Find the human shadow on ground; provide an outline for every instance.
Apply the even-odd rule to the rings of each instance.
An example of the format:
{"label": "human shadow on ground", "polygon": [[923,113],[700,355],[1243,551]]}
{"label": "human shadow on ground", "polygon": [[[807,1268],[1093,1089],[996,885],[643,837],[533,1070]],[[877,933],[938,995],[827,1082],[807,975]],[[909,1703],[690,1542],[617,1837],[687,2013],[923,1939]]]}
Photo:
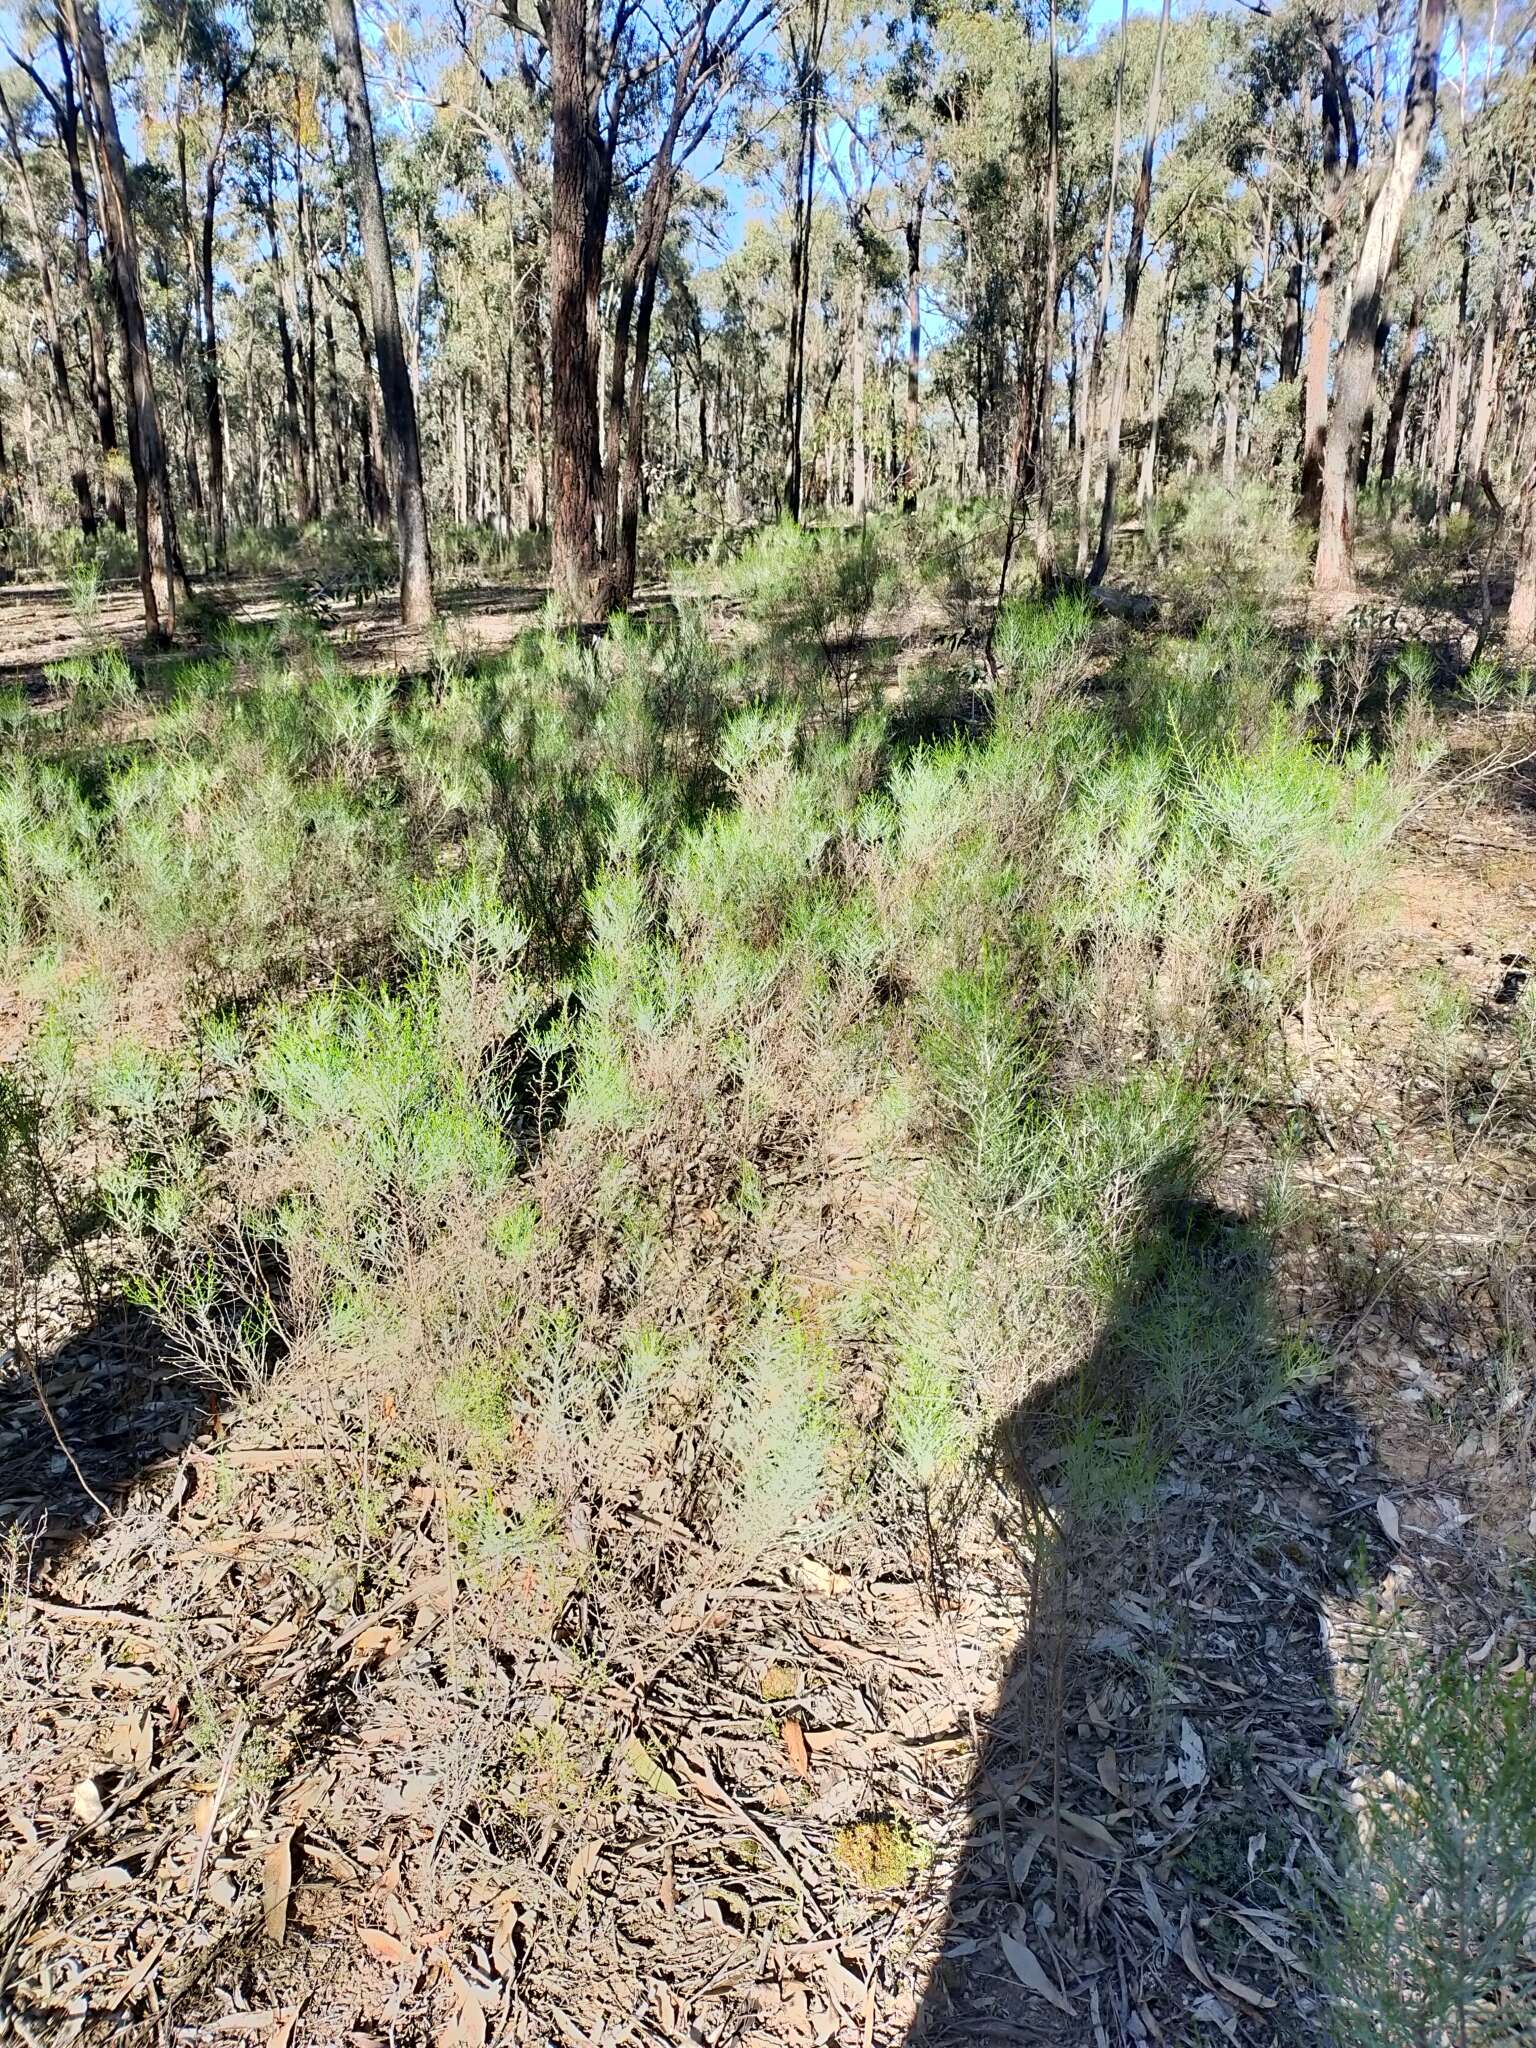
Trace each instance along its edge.
{"label": "human shadow on ground", "polygon": [[1317,1948],[1340,1880],[1335,1771],[1343,1712],[1329,1640],[1330,1593],[1357,1595],[1384,1575],[1392,1554],[1377,1518],[1372,1446],[1348,1406],[1321,1385],[1282,1371],[1266,1243],[1241,1216],[1178,1199],[1151,1228],[1082,1372],[1022,1405],[997,1438],[998,1539],[1012,1547],[1028,1580],[1027,1625],[986,1720],[969,1790],[966,1835],[952,1862],[942,1940],[905,2041],[913,2048],[1005,2041],[1109,2043],[1329,2040],[1329,2001],[1317,1975]]}
{"label": "human shadow on ground", "polygon": [[94,1269],[89,1242],[97,1223],[86,1194],[68,1179],[41,1106],[13,1076],[0,1078],[0,1541],[30,1548],[28,1577],[104,1525],[120,1495],[155,1467],[169,1467],[192,1439],[218,1424],[215,1388],[178,1355],[149,1315],[135,1308]]}

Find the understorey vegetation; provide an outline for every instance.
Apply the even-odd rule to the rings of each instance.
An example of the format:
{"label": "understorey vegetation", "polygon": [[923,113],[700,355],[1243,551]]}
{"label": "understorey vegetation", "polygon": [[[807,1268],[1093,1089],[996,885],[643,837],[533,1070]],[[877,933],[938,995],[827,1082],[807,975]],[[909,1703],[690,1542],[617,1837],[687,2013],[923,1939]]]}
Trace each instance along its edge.
{"label": "understorey vegetation", "polygon": [[[964,603],[954,531],[873,525],[859,531],[772,529],[659,616],[591,639],[539,624],[499,660],[470,660],[445,637],[422,676],[360,675],[306,615],[238,626],[145,689],[106,641],[51,672],[41,704],[13,706],[0,797],[0,924],[19,1033],[3,1101],[16,1351],[85,1518],[59,1551],[77,1570],[155,1468],[97,1456],[48,1393],[71,1326],[117,1331],[211,1460],[193,1511],[234,1528],[242,1458],[299,1459],[289,1627],[320,1674],[334,1642],[401,1656],[390,1620],[428,1583],[451,1591],[451,1639],[400,1664],[417,1712],[472,1714],[477,1747],[433,1812],[456,1914],[540,1835],[621,1849],[634,1813],[720,1784],[648,1692],[650,1672],[686,1672],[694,1714],[719,1713],[733,1602],[901,1586],[942,1626],[1001,1512],[1025,1510],[1008,1688],[1067,1684],[1057,1636],[1075,1574],[1117,1598],[1148,1531],[1205,1461],[1307,1458],[1304,1418],[1326,1364],[1287,1279],[1324,1228],[1296,1191],[1307,1131],[1274,1120],[1304,1042],[1335,1014],[1391,894],[1399,833],[1431,794],[1448,742],[1429,662],[1282,637],[1240,593],[1185,631],[1121,626],[1070,593],[1006,605],[985,666],[932,658],[872,687],[877,609],[904,576]],[[1524,1726],[1511,1680],[1404,1662],[1389,1629],[1363,1680],[1308,1681],[1353,1775],[1322,1791],[1323,1860],[1281,1879],[1251,1859],[1244,1896],[1285,1938],[1274,2000],[1299,2040],[1323,2010],[1342,2037],[1450,2040],[1446,2016],[1499,2014],[1523,1979]],[[193,1661],[170,1675],[154,1752],[224,1776],[214,1834],[175,1851],[200,1869],[218,1838],[225,1984],[260,1962],[271,1829],[331,1711]],[[931,1888],[945,1826],[858,1801],[809,1853],[894,1992],[883,2038],[921,2038],[922,1942],[875,1935]],[[1468,1004],[1448,987],[1427,1007],[1414,1054],[1453,1142],[1468,1094]],[[26,1599],[53,1548],[42,1495],[10,1525],[14,1675],[23,1693]],[[758,1658],[768,1729],[809,1769],[802,1671]],[[1233,1884],[1218,1831],[1155,1879],[1191,1902]],[[1517,1123],[1536,1103],[1527,1001],[1510,1062],[1481,1093]],[[543,2012],[542,1967],[573,1966],[560,1913],[529,1939],[519,2000]],[[1204,1740],[1173,1715],[1174,1771],[1205,1783]],[[1145,1710],[1162,1726],[1178,1684],[1145,1672]],[[419,1987],[434,2011],[458,1997],[448,1962]],[[15,2009],[46,2030],[51,1993],[30,1983]]]}

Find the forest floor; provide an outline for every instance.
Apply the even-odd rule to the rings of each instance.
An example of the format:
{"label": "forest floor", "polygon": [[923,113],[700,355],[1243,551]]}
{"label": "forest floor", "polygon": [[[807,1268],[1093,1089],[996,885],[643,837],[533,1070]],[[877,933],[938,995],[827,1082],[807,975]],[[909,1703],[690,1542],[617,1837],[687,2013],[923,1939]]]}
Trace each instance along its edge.
{"label": "forest floor", "polygon": [[[1330,2039],[1327,1945],[1349,1882],[1339,1816],[1370,1795],[1350,1732],[1383,1642],[1512,1673],[1536,1662],[1536,1144],[1505,1090],[1521,993],[1536,950],[1536,718],[1457,711],[1445,757],[1399,834],[1391,877],[1344,989],[1293,1017],[1270,1093],[1228,1141],[1201,1220],[1231,1285],[1273,1296],[1296,1369],[1225,1447],[1176,1446],[1128,1515],[1102,1526],[1077,1518],[1052,1461],[984,1480],[960,1551],[881,1578],[805,1559],[698,1592],[599,1668],[552,1632],[534,1652],[512,1614],[547,1596],[532,1577],[480,1583],[445,1554],[433,1481],[370,1456],[321,1391],[226,1405],[168,1366],[140,1311],[83,1301],[67,1265],[43,1280],[39,1376],[0,1380],[0,1521],[8,1533],[1,1598],[0,2036],[47,2048],[100,2039],[296,2048],[656,2043],[1315,2042]],[[823,1128],[780,1255],[813,1291],[846,1285],[860,1258],[909,1229],[900,1194],[860,1178],[860,1131]],[[445,602],[481,649],[542,601],[524,585]],[[9,639],[11,675],[67,651],[64,604]],[[677,1243],[730,1227],[704,1174],[670,1219]],[[338,637],[366,663],[411,662],[374,616]],[[353,1560],[358,1457],[368,1486],[368,1589]],[[1240,1231],[1266,1202],[1274,1218],[1262,1271]]]}
{"label": "forest floor", "polygon": [[[47,689],[45,670],[53,663],[76,658],[105,640],[119,646],[153,678],[158,669],[218,651],[212,629],[231,621],[246,625],[273,625],[297,607],[307,608],[349,663],[371,671],[420,672],[429,664],[433,644],[427,632],[400,626],[392,593],[332,594],[282,575],[243,573],[196,584],[210,599],[209,629],[182,636],[174,655],[144,657],[142,650],[142,608],[136,583],[110,582],[83,612],[66,582],[44,580],[0,585],[0,687],[20,685],[35,694]],[[517,574],[489,578],[478,575],[440,579],[437,593],[443,633],[464,658],[491,656],[505,648],[543,608],[547,587],[540,578]]]}

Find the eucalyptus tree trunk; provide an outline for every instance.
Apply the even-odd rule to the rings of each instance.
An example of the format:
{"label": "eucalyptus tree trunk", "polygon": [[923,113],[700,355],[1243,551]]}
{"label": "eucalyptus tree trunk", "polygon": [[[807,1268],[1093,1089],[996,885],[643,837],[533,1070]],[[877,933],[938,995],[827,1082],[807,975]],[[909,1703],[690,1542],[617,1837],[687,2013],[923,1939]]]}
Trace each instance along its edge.
{"label": "eucalyptus tree trunk", "polygon": [[918,450],[921,338],[921,300],[920,296],[921,250],[925,193],[920,192],[904,225],[904,234],[907,256],[907,298],[908,342],[903,473],[903,510],[908,513],[916,512],[918,499]]}
{"label": "eucalyptus tree trunk", "polygon": [[1314,587],[1321,593],[1353,588],[1357,449],[1361,427],[1375,383],[1375,337],[1383,297],[1396,263],[1407,208],[1425,156],[1435,121],[1440,48],[1445,24],[1446,0],[1420,0],[1403,113],[1392,159],[1370,208],[1355,268],[1349,318],[1340,354],[1328,430]]}
{"label": "eucalyptus tree trunk", "polygon": [[1154,497],[1163,418],[1168,391],[1168,364],[1174,285],[1177,263],[1176,257],[1164,281],[1162,315],[1154,367],[1151,417],[1139,475],[1136,502],[1139,511],[1144,512]]}
{"label": "eucalyptus tree trunk", "polygon": [[1516,571],[1506,629],[1506,644],[1509,651],[1522,660],[1536,659],[1536,462],[1532,462],[1525,476],[1521,495]]}
{"label": "eucalyptus tree trunk", "polygon": [[1281,382],[1294,382],[1299,372],[1301,352],[1301,331],[1304,270],[1302,229],[1298,221],[1295,230],[1295,252],[1288,266],[1278,367],[1278,374]]}
{"label": "eucalyptus tree trunk", "polygon": [[[543,344],[543,292],[545,269],[536,241],[529,247],[529,234],[514,223],[509,232],[513,340],[509,342],[507,361],[507,402],[508,486],[505,509],[509,518],[514,497],[520,498],[522,528],[529,533],[542,535],[547,525],[545,405],[545,360]],[[514,365],[520,374],[523,427],[523,478],[520,494],[511,486]]]}
{"label": "eucalyptus tree trunk", "polygon": [[1088,580],[1098,586],[1108,569],[1113,539],[1122,421],[1129,375],[1131,346],[1143,263],[1146,224],[1150,209],[1153,169],[1161,112],[1161,98],[1171,0],[1163,0],[1146,111],[1140,175],[1133,201],[1131,228],[1126,260],[1121,325],[1107,421],[1104,487],[1097,547]]}
{"label": "eucalyptus tree trunk", "polygon": [[70,189],[76,285],[85,320],[88,350],[87,366],[89,391],[103,463],[104,501],[108,518],[119,532],[125,532],[127,523],[121,472],[121,458],[112,393],[110,358],[104,329],[97,307],[90,250],[90,207],[80,149],[81,106],[77,99],[70,48],[61,26],[56,25],[54,40],[59,59],[61,91],[58,100],[51,99],[66,160]]}
{"label": "eucalyptus tree trunk", "polygon": [[394,275],[354,0],[329,0],[330,21],[337,55],[353,179],[371,307],[375,353],[385,428],[391,448],[402,624],[425,625],[433,616],[430,549],[415,400],[406,364]]}
{"label": "eucalyptus tree trunk", "polygon": [[215,270],[215,217],[222,166],[222,122],[221,145],[206,166],[199,250],[199,286],[202,306],[201,341],[204,422],[208,446],[210,542],[214,567],[222,573],[228,566],[226,495],[226,457],[216,315]]}
{"label": "eucalyptus tree trunk", "polygon": [[587,26],[585,0],[548,0],[547,17],[553,134],[549,264],[552,431],[552,585],[558,601],[576,618],[591,617],[597,602],[597,487],[599,478],[594,327],[589,316],[593,194],[586,56]]}
{"label": "eucalyptus tree trunk", "polygon": [[810,0],[809,20],[803,39],[793,29],[790,36],[797,96],[797,139],[789,259],[790,327],[786,363],[783,428],[784,448],[783,494],[785,510],[793,520],[800,517],[803,486],[802,466],[805,354],[821,78],[820,65],[829,9],[824,0]]}
{"label": "eucalyptus tree trunk", "polygon": [[643,410],[651,328],[659,270],[675,185],[675,151],[684,120],[698,92],[697,66],[704,49],[710,11],[701,9],[693,32],[676,57],[668,119],[653,157],[618,292],[609,377],[609,397],[603,471],[603,550],[605,558],[605,605],[627,605],[633,596],[642,474]]}
{"label": "eucalyptus tree trunk", "polygon": [[622,460],[620,521],[612,573],[613,603],[626,607],[633,598],[637,572],[638,531],[644,487],[644,397],[649,359],[652,324],[662,247],[658,236],[647,258],[641,281]]}
{"label": "eucalyptus tree trunk", "polygon": [[851,458],[850,495],[852,511],[861,517],[865,510],[867,491],[867,463],[865,409],[865,361],[867,348],[865,286],[862,264],[856,256],[856,268],[851,340]]}
{"label": "eucalyptus tree trunk", "polygon": [[1384,487],[1394,480],[1414,365],[1414,354],[1421,326],[1424,302],[1424,292],[1422,286],[1415,292],[1400,342],[1398,363],[1387,413],[1379,470],[1380,482]]}
{"label": "eucalyptus tree trunk", "polygon": [[199,232],[194,229],[186,127],[178,121],[176,143],[181,223],[186,267],[193,294],[200,372],[200,406],[208,459],[208,486],[205,506],[208,525],[209,552],[214,569],[227,571],[226,459],[216,317],[215,266],[215,227],[217,203],[222,184],[229,128],[231,81],[227,74],[222,80],[219,120],[204,170]]}
{"label": "eucalyptus tree trunk", "polygon": [[1481,483],[1485,474],[1487,445],[1496,410],[1496,382],[1500,356],[1500,323],[1495,313],[1491,311],[1483,330],[1479,375],[1472,419],[1467,442],[1464,476],[1472,485]]}
{"label": "eucalyptus tree trunk", "polygon": [[348,411],[342,387],[332,305],[328,298],[323,310],[323,331],[326,350],[328,418],[337,501],[344,504],[350,492],[351,472],[349,449]]}
{"label": "eucalyptus tree trunk", "polygon": [[[303,148],[295,139],[296,263],[303,266],[304,290],[298,355],[302,382],[304,454],[308,484],[316,518],[324,518],[326,510],[325,472],[319,437],[318,357],[316,312],[318,259],[312,207],[303,170]],[[295,78],[295,136],[299,133],[300,115]]]}
{"label": "eucalyptus tree trunk", "polygon": [[788,254],[790,315],[782,420],[784,508],[791,518],[799,519],[803,490],[803,441],[806,344],[819,122],[823,83],[821,63],[830,17],[830,0],[804,0],[804,23],[787,10],[786,25],[795,95],[796,141],[790,245]]}
{"label": "eucalyptus tree trunk", "polygon": [[292,512],[301,525],[311,523],[315,510],[309,483],[300,418],[300,399],[295,338],[298,327],[297,297],[279,234],[276,200],[275,151],[269,134],[267,151],[265,204],[262,210],[268,237],[270,266],[273,278],[276,324],[282,385],[280,439],[291,496]]}
{"label": "eucalyptus tree trunk", "polygon": [[[1324,61],[1321,92],[1323,123],[1323,196],[1313,312],[1307,340],[1299,514],[1309,524],[1316,525],[1320,509],[1328,408],[1328,367],[1333,332],[1339,228],[1347,190],[1358,166],[1358,141],[1345,67],[1338,49],[1339,24],[1336,17],[1320,24]],[[1346,158],[1341,146],[1346,129],[1348,138]]]}
{"label": "eucalyptus tree trunk", "polygon": [[99,526],[72,394],[52,268],[49,260],[47,241],[40,223],[33,186],[8,100],[0,89],[0,110],[18,177],[18,186],[33,248],[49,360],[70,456],[71,484],[75,494],[79,524],[84,537],[94,538]]}
{"label": "eucalyptus tree trunk", "polygon": [[388,477],[380,474],[379,453],[383,447],[384,432],[380,409],[380,380],[374,370],[374,348],[361,298],[350,292],[340,294],[340,302],[352,316],[362,371],[362,394],[354,394],[353,408],[360,444],[359,475],[360,508],[365,522],[375,528],[383,527],[389,516],[391,485]]}
{"label": "eucalyptus tree trunk", "polygon": [[1089,563],[1090,514],[1095,453],[1095,418],[1111,280],[1114,219],[1118,208],[1118,180],[1123,131],[1123,100],[1129,0],[1122,0],[1119,48],[1107,198],[1101,242],[1097,287],[1081,366],[1070,379],[1070,390],[1077,396],[1075,409],[1080,459],[1077,504],[1076,572],[1084,575]]}
{"label": "eucalyptus tree trunk", "polygon": [[1370,398],[1359,430],[1356,470],[1356,487],[1363,490],[1368,483],[1370,463],[1373,455],[1380,373],[1391,329],[1390,317],[1384,312],[1377,324],[1374,339]]}
{"label": "eucalyptus tree trunk", "polygon": [[1034,407],[1037,454],[1031,533],[1040,590],[1049,591],[1057,575],[1052,524],[1054,505],[1054,371],[1059,295],[1059,248],[1060,112],[1057,0],[1048,0],[1047,166],[1044,197],[1045,245],[1038,396]]}
{"label": "eucalyptus tree trunk", "polygon": [[112,94],[96,0],[65,0],[94,119],[93,126],[100,157],[101,210],[127,366],[130,458],[134,474],[136,536],[146,635],[152,645],[172,639],[176,621],[176,538],[167,453],[162,430],[141,293],[138,241],[129,196],[127,169]]}
{"label": "eucalyptus tree trunk", "polygon": [[1238,457],[1238,434],[1241,394],[1241,359],[1244,337],[1243,315],[1244,275],[1243,268],[1239,265],[1234,268],[1232,281],[1230,343],[1224,378],[1224,426],[1223,481],[1229,490],[1235,487]]}
{"label": "eucalyptus tree trunk", "polygon": [[1506,374],[1511,352],[1520,341],[1526,321],[1525,269],[1516,252],[1500,244],[1497,257],[1499,286],[1485,321],[1477,395],[1466,449],[1466,475],[1470,484],[1479,489],[1496,512],[1501,510],[1488,467],[1488,452],[1506,388]]}

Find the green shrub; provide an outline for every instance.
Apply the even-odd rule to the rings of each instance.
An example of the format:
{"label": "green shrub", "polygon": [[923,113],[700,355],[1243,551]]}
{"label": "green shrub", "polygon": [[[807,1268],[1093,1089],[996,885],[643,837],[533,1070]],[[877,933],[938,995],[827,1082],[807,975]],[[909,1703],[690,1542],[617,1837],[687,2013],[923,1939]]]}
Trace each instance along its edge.
{"label": "green shrub", "polygon": [[1419,1655],[1387,1642],[1361,1726],[1364,1754],[1339,1900],[1341,1925],[1329,1960],[1340,2026],[1350,2040],[1391,2048],[1421,2048],[1421,2044],[1512,2044],[1524,2038],[1536,1993],[1536,1957],[1531,1937],[1536,1918],[1536,1706],[1530,1677],[1469,1668],[1459,1657],[1430,1670]]}
{"label": "green shrub", "polygon": [[941,1120],[953,1144],[959,1170],[981,1209],[997,1210],[1018,1194],[1030,1153],[1026,1114],[1029,1096],[1043,1069],[1041,1050],[1031,1048],[1009,992],[1001,963],[993,956],[975,971],[952,970],[943,976],[928,1002],[923,1047]]}
{"label": "green shrub", "polygon": [[719,1537],[729,1552],[745,1563],[757,1562],[794,1534],[802,1544],[812,1541],[828,1507],[835,1442],[829,1357],[820,1343],[771,1292],[745,1336],[725,1445],[731,1476]]}
{"label": "green shrub", "polygon": [[1081,682],[1094,616],[1087,599],[1076,593],[1063,593],[1044,603],[1031,599],[1008,600],[999,616],[993,642],[999,689],[1024,698],[1030,718],[1037,717],[1050,698],[1065,695]]}

